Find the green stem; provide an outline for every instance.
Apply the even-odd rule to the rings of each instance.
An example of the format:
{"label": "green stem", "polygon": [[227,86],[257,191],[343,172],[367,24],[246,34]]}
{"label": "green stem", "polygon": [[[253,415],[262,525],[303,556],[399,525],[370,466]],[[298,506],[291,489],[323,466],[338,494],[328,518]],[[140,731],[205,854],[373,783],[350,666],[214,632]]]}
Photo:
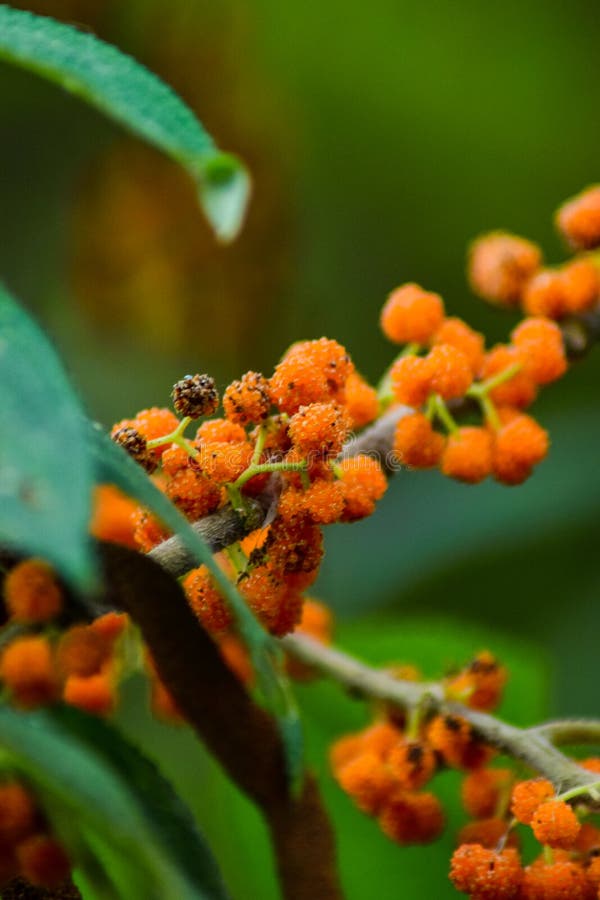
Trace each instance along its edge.
{"label": "green stem", "polygon": [[179,423],[172,433],[151,440],[147,442],[148,449],[153,449],[168,444],[175,444],[183,449],[190,457],[198,457],[198,450],[192,446],[191,442],[183,436],[185,431],[192,419],[189,417],[184,417]]}
{"label": "green stem", "polygon": [[256,465],[258,464],[263,451],[267,435],[267,426],[265,422],[259,426],[256,441],[251,461],[251,465]]}
{"label": "green stem", "polygon": [[465,395],[478,399],[488,394],[497,387],[509,380],[522,369],[522,364],[517,362],[509,366],[505,369],[483,382],[474,382],[467,391]]}
{"label": "green stem", "polygon": [[258,474],[281,471],[293,471],[306,472],[307,466],[306,460],[299,462],[282,462],[255,464],[251,463],[248,467],[231,486],[232,487],[239,490],[249,480]]}
{"label": "green stem", "polygon": [[600,780],[584,786],[576,787],[561,794],[556,798],[560,800],[567,801],[581,795],[588,794],[594,799],[598,799],[597,791],[600,789]]}
{"label": "green stem", "polygon": [[546,865],[553,865],[554,861],[554,854],[552,848],[548,845],[544,845],[543,850],[543,855],[544,861]]}
{"label": "green stem", "polygon": [[227,547],[225,551],[229,559],[233,566],[238,578],[246,571],[248,560],[239,542],[237,542]]}
{"label": "green stem", "polygon": [[443,399],[440,395],[434,395],[430,400],[432,412],[441,422],[450,434],[456,433],[458,430],[458,426],[448,409]]}
{"label": "green stem", "polygon": [[495,430],[499,430],[501,427],[501,422],[498,413],[494,404],[490,397],[486,395],[483,395],[478,398],[483,414],[486,420]]}

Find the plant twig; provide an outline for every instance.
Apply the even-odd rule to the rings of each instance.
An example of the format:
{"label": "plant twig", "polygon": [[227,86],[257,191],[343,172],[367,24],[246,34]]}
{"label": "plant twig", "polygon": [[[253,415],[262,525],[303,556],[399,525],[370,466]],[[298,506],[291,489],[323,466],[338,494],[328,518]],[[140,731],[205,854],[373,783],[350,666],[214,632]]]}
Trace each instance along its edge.
{"label": "plant twig", "polygon": [[567,737],[569,742],[580,741],[585,733],[588,739],[600,740],[600,722],[590,722],[588,730],[585,722],[579,720],[573,723],[552,723],[534,728],[524,729],[510,725],[491,715],[473,710],[459,703],[447,701],[442,686],[435,682],[413,682],[396,679],[384,671],[375,669],[334,648],[324,645],[305,635],[293,634],[282,638],[281,643],[286,652],[353,691],[367,697],[386,701],[408,710],[421,703],[426,704],[429,714],[439,713],[460,716],[469,721],[475,732],[485,743],[526,764],[535,771],[551,780],[559,792],[595,784],[598,775],[584,769],[557,749],[551,741],[557,737]]}

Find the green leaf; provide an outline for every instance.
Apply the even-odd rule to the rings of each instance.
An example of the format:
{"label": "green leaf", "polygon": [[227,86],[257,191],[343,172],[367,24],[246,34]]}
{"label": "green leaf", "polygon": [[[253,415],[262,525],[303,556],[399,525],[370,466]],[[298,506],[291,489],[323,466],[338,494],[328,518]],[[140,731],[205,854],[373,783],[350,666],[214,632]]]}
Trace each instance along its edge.
{"label": "green leaf", "polygon": [[65,576],[84,589],[89,588],[93,580],[93,565],[87,532],[90,513],[92,474],[85,441],[85,424],[81,410],[55,352],[39,329],[0,284],[0,383],[2,387],[2,405],[0,411],[0,542],[16,549],[41,556],[52,562]]}
{"label": "green leaf", "polygon": [[0,5],[0,58],[33,71],[81,98],[167,154],[184,167],[196,182],[203,209],[218,237],[224,241],[232,240],[240,229],[248,202],[250,183],[245,167],[234,156],[222,153],[191,110],[166,84],[129,56],[93,36],[48,18]]}
{"label": "green leaf", "polygon": [[96,425],[89,430],[89,441],[99,480],[115,484],[153,512],[166,526],[180,537],[199,564],[206,565],[234,613],[238,630],[251,655],[264,705],[277,720],[284,745],[291,785],[294,790],[299,786],[302,773],[302,742],[299,716],[289,684],[282,670],[281,654],[278,644],[261,626],[235,587],[216,563],[209,547],[191,527],[186,519],[134,461]]}
{"label": "green leaf", "polygon": [[46,813],[71,852],[85,882],[96,886],[99,896],[126,897],[130,900],[224,900],[227,896],[215,863],[189,813],[155,766],[117,732],[106,724],[69,708],[23,714],[5,707],[0,709],[0,744],[10,766],[23,774],[41,797]]}

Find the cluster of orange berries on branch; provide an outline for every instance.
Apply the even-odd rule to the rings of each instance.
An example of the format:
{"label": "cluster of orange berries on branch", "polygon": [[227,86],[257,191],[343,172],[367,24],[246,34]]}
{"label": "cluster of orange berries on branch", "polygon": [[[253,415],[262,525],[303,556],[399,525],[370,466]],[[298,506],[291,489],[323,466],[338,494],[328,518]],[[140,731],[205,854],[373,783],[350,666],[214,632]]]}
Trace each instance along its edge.
{"label": "cluster of orange berries on branch", "polygon": [[[451,715],[428,716],[425,709],[417,708],[408,716],[394,707],[379,712],[378,720],[359,733],[344,736],[332,746],[331,761],[333,773],[340,786],[363,812],[375,817],[384,833],[399,844],[427,843],[439,836],[444,826],[443,808],[434,793],[421,791],[439,770],[448,767],[469,771],[482,769],[492,755],[491,750],[478,739],[471,726],[465,719]],[[505,668],[487,651],[482,651],[462,670],[446,678],[442,684],[448,700],[459,698],[473,709],[490,710],[499,702],[506,677]],[[411,667],[402,666],[389,669],[394,677],[412,681],[420,680],[420,674]]]}
{"label": "cluster of orange berries on branch", "polygon": [[[516,767],[495,765],[498,751],[483,740],[465,715],[443,712],[431,713],[426,703],[405,709],[379,704],[375,721],[359,732],[344,736],[332,746],[330,758],[335,779],[361,812],[376,819],[382,833],[400,845],[429,843],[440,836],[446,824],[442,805],[434,792],[426,788],[437,773],[449,768],[462,771],[461,802],[470,820],[458,830],[449,876],[455,887],[475,900],[596,900],[600,895],[600,827],[593,821],[598,809],[586,799],[591,785],[558,795],[553,784],[544,778],[523,779]],[[507,672],[488,651],[482,651],[468,666],[438,682],[446,702],[460,700],[471,710],[490,711],[500,702]],[[530,830],[540,849],[527,864],[521,857],[521,832],[523,827]],[[395,666],[388,673],[406,682],[420,680],[420,675],[413,667]],[[578,760],[583,768],[600,774],[600,758]]]}
{"label": "cluster of orange berries on branch", "polygon": [[61,616],[67,605],[64,590],[50,566],[42,560],[31,558],[19,562],[8,571],[3,581],[2,592],[8,623],[14,627],[14,633],[9,630],[7,640],[0,650],[0,681],[15,705],[26,710],[60,701],[98,715],[107,715],[114,709],[121,672],[120,639],[127,627],[128,617],[124,614],[112,612],[99,616],[93,621],[61,627]]}
{"label": "cluster of orange berries on branch", "polygon": [[53,836],[43,813],[29,789],[19,780],[7,772],[0,779],[0,891],[13,879],[21,877],[32,886],[49,889],[59,888],[70,875],[70,861],[61,843]]}
{"label": "cluster of orange berries on branch", "polygon": [[[363,427],[377,417],[381,408],[376,392],[356,371],[345,349],[335,341],[323,338],[294,344],[286,353],[269,379],[257,372],[248,372],[225,389],[222,401],[224,418],[203,418],[216,412],[220,399],[213,380],[207,375],[187,376],[173,387],[173,405],[181,419],[168,409],[150,408],[114,425],[111,436],[152,475],[156,483],[190,520],[197,520],[229,504],[243,516],[246,501],[270,488],[277,498],[277,513],[269,524],[219,555],[218,562],[264,626],[277,637],[294,630],[302,618],[303,593],[315,581],[323,553],[322,525],[355,521],[371,514],[387,488],[387,480],[378,460],[365,456],[341,460],[339,455],[353,428]],[[231,613],[205,566],[190,570],[182,583],[192,609],[213,638],[229,645],[235,629]],[[142,507],[134,511],[133,540],[146,553],[169,535],[160,523]],[[118,522],[105,516],[106,528],[95,528],[97,536],[111,539]],[[199,419],[193,439],[185,436],[186,427]]]}

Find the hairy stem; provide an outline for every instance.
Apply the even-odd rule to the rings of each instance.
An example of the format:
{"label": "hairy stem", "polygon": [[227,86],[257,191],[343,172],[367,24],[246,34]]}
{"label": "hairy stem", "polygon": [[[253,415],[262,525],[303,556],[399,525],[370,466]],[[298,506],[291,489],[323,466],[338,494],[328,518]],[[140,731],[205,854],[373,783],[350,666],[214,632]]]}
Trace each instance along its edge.
{"label": "hairy stem", "polygon": [[[444,713],[460,716],[469,721],[477,735],[489,745],[509,756],[526,764],[536,772],[552,781],[558,792],[593,788],[597,781],[597,774],[587,771],[566,756],[551,743],[552,733],[560,732],[563,722],[535,728],[524,729],[505,723],[491,715],[473,710],[461,704],[447,700],[442,686],[435,682],[418,683],[396,679],[386,672],[369,667],[339,650],[324,645],[305,635],[295,634],[284,637],[281,642],[286,651],[304,663],[315,668],[355,693],[397,705],[401,708],[410,710],[422,704],[429,714]],[[591,732],[598,738],[600,723],[591,722]],[[581,735],[585,730],[584,722],[578,721],[576,735]]]}

